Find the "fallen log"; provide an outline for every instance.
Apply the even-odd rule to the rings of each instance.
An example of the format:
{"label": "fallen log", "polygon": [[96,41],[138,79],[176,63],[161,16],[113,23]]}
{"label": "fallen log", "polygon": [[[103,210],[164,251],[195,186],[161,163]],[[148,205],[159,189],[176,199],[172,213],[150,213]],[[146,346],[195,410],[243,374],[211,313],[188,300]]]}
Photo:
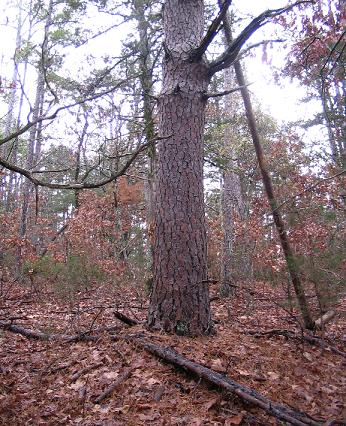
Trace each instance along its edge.
{"label": "fallen log", "polygon": [[[121,336],[112,336],[113,340],[125,339],[131,342],[163,360],[221,389],[236,395],[245,401],[262,409],[268,414],[276,418],[287,422],[295,426],[322,426],[323,421],[314,419],[307,414],[284,405],[272,401],[263,395],[248,387],[240,384],[234,381],[228,377],[202,365],[188,359],[178,353],[169,347],[162,347],[146,339],[143,333],[119,337]],[[99,336],[91,336],[80,334],[73,336],[58,334],[49,334],[38,331],[29,330],[22,327],[10,324],[4,324],[0,323],[0,327],[15,333],[19,333],[25,337],[44,340],[52,340],[68,342],[73,342],[82,336],[91,340],[98,340]],[[98,404],[106,398],[124,381],[129,377],[133,369],[130,367],[123,372],[101,395],[94,400],[94,404]]]}
{"label": "fallen log", "polygon": [[256,391],[250,388],[240,384],[225,376],[186,358],[170,348],[157,345],[139,336],[134,335],[128,338],[150,353],[169,363],[180,368],[189,373],[194,375],[219,388],[228,392],[235,394],[243,400],[260,408],[270,415],[296,426],[321,426],[323,421],[313,419],[307,414],[289,407],[285,405],[274,402]]}

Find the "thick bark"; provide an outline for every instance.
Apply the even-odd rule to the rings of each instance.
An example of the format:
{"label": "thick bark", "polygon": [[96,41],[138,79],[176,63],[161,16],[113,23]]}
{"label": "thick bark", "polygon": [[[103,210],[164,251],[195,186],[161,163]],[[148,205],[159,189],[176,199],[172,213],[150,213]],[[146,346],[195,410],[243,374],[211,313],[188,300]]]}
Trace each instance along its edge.
{"label": "thick bark", "polygon": [[207,257],[203,186],[203,136],[205,112],[205,103],[203,95],[208,86],[209,80],[207,67],[202,58],[193,63],[189,57],[191,50],[197,48],[202,40],[203,28],[203,0],[189,1],[167,0],[164,7],[165,55],[163,85],[158,103],[159,115],[159,131],[161,136],[170,136],[159,145],[156,187],[156,203],[155,214],[153,288],[148,318],[148,326],[179,334],[190,335],[207,334],[212,331],[207,276]]}
{"label": "thick bark", "polygon": [[217,28],[230,2],[226,0],[226,4],[221,15],[212,24],[203,38],[204,16],[204,0],[165,0],[163,13],[165,38],[164,46],[165,53],[162,90],[158,102],[159,134],[166,139],[159,146],[156,188],[154,247],[153,288],[148,317],[148,326],[186,335],[209,334],[212,330],[207,273],[207,257],[203,191],[203,136],[207,90],[210,78],[217,72],[230,66],[237,57],[242,47],[255,31],[272,18],[291,9],[306,0],[302,0],[287,7],[266,11],[254,19],[250,23],[216,60],[207,65],[204,59],[204,54],[215,36]]}

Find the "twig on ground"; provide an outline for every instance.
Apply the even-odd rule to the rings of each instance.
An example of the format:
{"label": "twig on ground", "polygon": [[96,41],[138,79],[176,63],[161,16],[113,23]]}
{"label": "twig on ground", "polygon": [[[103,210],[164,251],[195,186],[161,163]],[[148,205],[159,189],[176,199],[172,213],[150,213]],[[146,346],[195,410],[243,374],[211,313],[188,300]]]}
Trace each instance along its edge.
{"label": "twig on ground", "polygon": [[103,362],[99,362],[99,363],[88,366],[77,372],[72,375],[71,380],[72,383],[76,381],[82,376],[86,374],[91,371],[103,366],[104,364]]}
{"label": "twig on ground", "polygon": [[[14,333],[20,334],[28,338],[46,341],[59,341],[68,343],[72,343],[82,341],[96,341],[100,339],[100,336],[90,335],[88,331],[79,333],[74,335],[56,334],[45,333],[40,331],[27,329],[17,325],[0,321],[0,328],[10,331]],[[93,331],[99,333],[105,331],[115,331],[117,327],[102,327]]]}
{"label": "twig on ground", "polygon": [[49,368],[49,373],[55,373],[62,370],[66,369],[77,363],[77,361],[75,360],[71,360],[71,361],[63,363],[53,368]]}
{"label": "twig on ground", "polygon": [[95,404],[99,404],[105,399],[110,396],[119,385],[121,385],[124,381],[128,379],[132,371],[134,369],[130,367],[125,369],[109,387],[97,397],[94,401]]}

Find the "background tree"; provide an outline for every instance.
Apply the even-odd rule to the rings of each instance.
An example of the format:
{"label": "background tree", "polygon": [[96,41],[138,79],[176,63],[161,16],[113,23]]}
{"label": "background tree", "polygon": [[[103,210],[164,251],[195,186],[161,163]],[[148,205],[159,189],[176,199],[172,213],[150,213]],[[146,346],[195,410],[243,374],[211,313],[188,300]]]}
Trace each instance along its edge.
{"label": "background tree", "polygon": [[321,104],[321,110],[309,125],[323,124],[328,129],[328,139],[331,155],[335,165],[342,169],[346,169],[345,156],[345,144],[346,138],[344,121],[346,92],[345,87],[345,67],[346,55],[345,51],[346,35],[345,31],[346,15],[343,1],[328,1],[320,0],[315,2],[310,13],[304,15],[294,23],[287,17],[280,17],[293,43],[289,53],[285,69],[285,74],[300,81],[306,87],[308,98],[317,98]]}

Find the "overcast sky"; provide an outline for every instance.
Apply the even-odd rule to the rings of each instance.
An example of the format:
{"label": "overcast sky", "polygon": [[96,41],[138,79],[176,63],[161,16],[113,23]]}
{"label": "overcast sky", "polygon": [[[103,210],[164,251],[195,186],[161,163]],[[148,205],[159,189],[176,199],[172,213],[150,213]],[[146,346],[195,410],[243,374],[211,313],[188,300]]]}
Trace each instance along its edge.
{"label": "overcast sky", "polygon": [[[309,102],[309,104],[305,104],[299,101],[306,95],[305,88],[301,87],[297,81],[292,82],[288,79],[284,79],[279,87],[274,81],[271,66],[271,64],[279,68],[283,67],[285,62],[287,51],[284,50],[281,43],[277,43],[267,50],[268,56],[268,63],[262,62],[263,51],[262,47],[255,48],[255,58],[247,58],[245,62],[246,63],[248,79],[254,83],[250,89],[256,96],[264,109],[271,113],[275,118],[281,121],[293,121],[310,118],[312,117],[314,112],[320,107],[318,102]],[[235,7],[245,14],[258,15],[266,9],[276,9],[285,6],[287,2],[280,0],[234,0],[233,3]],[[275,33],[280,26],[268,24],[258,31],[253,37],[251,42],[257,42],[264,39],[275,38]]]}
{"label": "overcast sky", "polygon": [[[271,114],[279,121],[286,121],[310,118],[315,110],[319,108],[319,104],[302,104],[299,100],[305,96],[305,89],[300,87],[297,83],[292,83],[288,80],[284,81],[281,87],[276,85],[273,80],[271,66],[261,61],[263,53],[262,47],[255,49],[255,57],[246,59],[246,65],[248,78],[253,84],[250,89],[256,96],[260,102],[263,109]],[[279,8],[286,5],[285,1],[281,0],[233,0],[233,6],[241,12],[245,18],[247,14],[254,16],[259,14],[267,9]],[[15,41],[15,29],[1,25],[0,32],[2,42],[0,47],[1,63],[2,67],[6,67],[6,59],[12,57]],[[283,66],[286,53],[279,44],[268,50],[268,58],[277,67]],[[251,43],[256,42],[262,39],[275,38],[275,30],[279,27],[269,24],[262,28],[251,38]],[[102,46],[105,51],[108,49],[114,52],[117,44],[114,35],[117,33],[112,33],[112,37],[108,37],[100,42],[99,46]],[[98,45],[97,40],[85,46],[86,49],[94,47]],[[6,17],[3,15],[1,19],[2,23],[6,22]],[[10,5],[15,3],[10,1]],[[107,18],[103,14],[103,19]],[[75,58],[79,55],[74,54]]]}

